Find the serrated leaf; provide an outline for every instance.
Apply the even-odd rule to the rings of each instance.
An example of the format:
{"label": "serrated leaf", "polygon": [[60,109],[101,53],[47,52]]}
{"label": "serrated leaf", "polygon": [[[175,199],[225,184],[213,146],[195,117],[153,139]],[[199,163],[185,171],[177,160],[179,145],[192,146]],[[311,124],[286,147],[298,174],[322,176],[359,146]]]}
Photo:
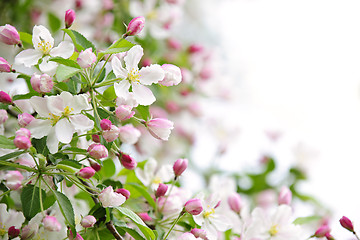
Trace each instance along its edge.
{"label": "serrated leaf", "polygon": [[59,65],[57,68],[56,73],[57,81],[61,82],[73,76],[82,70],[80,69],[63,65]]}
{"label": "serrated leaf", "polygon": [[92,48],[92,51],[95,52],[96,50],[94,44],[87,39],[80,33],[74,30],[64,29],[62,30],[67,33],[69,35],[73,42],[76,48],[79,52],[88,48]]}
{"label": "serrated leaf", "polygon": [[317,221],[322,219],[322,217],[314,215],[314,216],[303,217],[299,217],[294,220],[293,223],[293,224],[298,225],[306,224],[312,222]]}
{"label": "serrated leaf", "polygon": [[155,239],[155,235],[151,229],[144,223],[140,217],[131,210],[127,208],[121,207],[117,207],[115,208],[121,212],[119,213],[121,213],[131,219],[138,227],[142,233],[143,233],[147,240],[153,240]]}
{"label": "serrated leaf", "polygon": [[49,61],[53,61],[64,65],[67,66],[75,68],[81,69],[81,68],[77,62],[73,60],[69,59],[65,59],[61,57],[52,57],[49,60]]}
{"label": "serrated leaf", "polygon": [[115,93],[114,86],[112,85],[103,92],[103,97],[107,100],[111,100],[109,101],[116,99],[116,97],[117,97]]}
{"label": "serrated leaf", "polygon": [[34,148],[35,147],[37,151],[37,153],[39,153],[45,156],[47,156],[49,153],[49,151],[46,144],[47,140],[47,138],[46,136],[40,139],[35,139],[34,137],[31,141]]}
{"label": "serrated leaf", "polygon": [[28,33],[24,32],[19,32],[20,38],[21,41],[27,43],[31,45],[33,44],[32,41],[32,35]]}
{"label": "serrated leaf", "polygon": [[60,209],[65,219],[70,226],[71,229],[74,235],[76,233],[75,226],[75,222],[74,211],[71,203],[67,196],[60,192],[53,190],[53,192],[58,203]]}
{"label": "serrated leaf", "polygon": [[[142,195],[140,196],[143,196],[154,209],[156,208],[156,204],[154,200],[149,193],[146,188],[138,184],[134,183],[127,183],[126,186],[132,186],[129,188],[133,188],[134,189]],[[131,192],[131,189],[130,190]]]}
{"label": "serrated leaf", "polygon": [[11,140],[6,137],[2,135],[0,135],[0,148],[9,149],[14,149],[16,148],[13,142],[13,140]]}
{"label": "serrated leaf", "polygon": [[[33,185],[27,185],[22,189],[21,196],[21,201],[24,217],[29,220],[33,217],[39,212],[40,212],[40,201],[39,192],[40,192],[38,187]],[[46,200],[45,199],[46,193],[45,191],[41,189],[42,193],[42,201]]]}
{"label": "serrated leaf", "polygon": [[50,29],[53,33],[59,30],[61,26],[61,20],[54,14],[50,12],[49,11],[47,18],[48,16],[48,21],[50,28]]}
{"label": "serrated leaf", "polygon": [[44,210],[45,210],[52,206],[56,201],[55,195],[50,191],[47,195],[46,193],[46,198],[44,202],[43,203]]}

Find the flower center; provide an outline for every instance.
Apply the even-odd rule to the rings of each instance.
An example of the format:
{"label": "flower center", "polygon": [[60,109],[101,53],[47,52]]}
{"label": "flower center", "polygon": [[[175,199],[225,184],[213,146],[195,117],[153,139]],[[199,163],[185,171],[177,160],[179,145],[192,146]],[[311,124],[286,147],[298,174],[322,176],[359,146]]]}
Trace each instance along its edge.
{"label": "flower center", "polygon": [[275,236],[278,232],[278,228],[277,224],[273,225],[272,225],[269,231],[269,233],[271,236]]}
{"label": "flower center", "polygon": [[1,228],[0,231],[0,236],[4,236],[7,232],[5,229]]}
{"label": "flower center", "polygon": [[153,10],[147,14],[146,18],[148,19],[152,19],[152,20],[157,18],[157,14],[158,15],[156,10]]}
{"label": "flower center", "polygon": [[[213,214],[215,213],[215,209],[214,208],[210,208],[212,209],[205,211],[203,215],[205,217],[203,218],[208,218]],[[210,207],[209,205],[208,207]]]}
{"label": "flower center", "polygon": [[139,84],[139,71],[137,69],[133,69],[132,71],[128,73],[128,78],[130,82],[134,82],[138,84]]}
{"label": "flower center", "polygon": [[58,121],[63,117],[68,117],[70,114],[74,109],[69,107],[70,106],[66,106],[64,109],[64,111],[61,116],[53,115],[55,114],[49,113],[50,118],[49,116],[48,119],[51,120],[52,127],[53,126],[55,126]]}
{"label": "flower center", "polygon": [[152,183],[156,184],[160,184],[162,182],[160,177],[155,177],[152,181]]}
{"label": "flower center", "polygon": [[45,42],[45,40],[40,40],[42,41],[38,43],[38,47],[44,54],[48,54],[51,49],[52,49],[52,44],[51,46],[50,42]]}
{"label": "flower center", "polygon": [[66,106],[64,110],[63,116],[64,115],[65,116],[69,116],[72,111],[74,111],[74,109],[69,107],[70,106]]}

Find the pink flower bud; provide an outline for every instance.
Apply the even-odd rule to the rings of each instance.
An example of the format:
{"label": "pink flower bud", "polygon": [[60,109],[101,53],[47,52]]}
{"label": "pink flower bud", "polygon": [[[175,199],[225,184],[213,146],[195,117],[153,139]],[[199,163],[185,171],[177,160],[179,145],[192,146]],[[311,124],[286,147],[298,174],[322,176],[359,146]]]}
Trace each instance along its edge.
{"label": "pink flower bud", "polygon": [[100,143],[101,142],[100,137],[99,135],[95,134],[92,135],[92,140],[97,143]]}
{"label": "pink flower bud", "polygon": [[175,240],[195,240],[197,239],[193,234],[189,232],[186,232],[182,234]]}
{"label": "pink flower bud", "polygon": [[174,123],[166,119],[162,118],[154,118],[145,123],[151,135],[156,138],[160,140],[168,140],[169,137],[172,129],[174,128]]}
{"label": "pink flower bud", "polygon": [[185,204],[185,208],[186,212],[190,213],[192,215],[196,215],[200,214],[203,210],[202,204],[200,199],[195,198],[188,200]]}
{"label": "pink flower bud", "polygon": [[200,238],[205,240],[206,239],[207,239],[206,235],[206,231],[202,229],[195,228],[191,230],[191,232],[196,238]]}
{"label": "pink flower bud", "polygon": [[126,198],[121,194],[114,192],[112,186],[108,186],[110,187],[105,188],[99,195],[98,197],[104,208],[109,207],[115,207],[119,206],[125,202],[126,200]]}
{"label": "pink flower bud", "polygon": [[161,66],[165,73],[165,77],[164,78],[162,81],[159,81],[159,85],[160,84],[164,86],[172,86],[177,85],[181,82],[182,78],[181,72],[180,68],[174,65],[170,64],[164,64]]}
{"label": "pink flower bud", "polygon": [[23,113],[18,115],[18,124],[22,127],[26,127],[31,121],[35,119],[31,114],[27,113]]}
{"label": "pink flower bud", "polygon": [[45,216],[45,217],[42,222],[43,222],[44,228],[49,231],[57,231],[57,232],[61,230],[61,225],[56,218],[57,217],[51,216]]}
{"label": "pink flower bud", "polygon": [[13,142],[14,142],[14,144],[17,148],[22,149],[29,149],[31,146],[31,142],[29,138],[25,136],[16,136]]}
{"label": "pink flower bud", "polygon": [[6,92],[2,91],[0,91],[0,103],[9,104],[13,103],[12,102],[12,100],[10,96]]}
{"label": "pink flower bud", "polygon": [[239,194],[237,193],[232,193],[228,198],[228,203],[232,211],[233,211],[238,214],[240,213],[243,207],[243,202]]}
{"label": "pink flower bud", "polygon": [[130,156],[126,154],[121,154],[120,161],[124,168],[131,170],[135,169],[137,165],[137,162]]}
{"label": "pink flower bud", "polygon": [[155,193],[156,198],[161,197],[165,195],[168,189],[168,186],[166,184],[160,183]]}
{"label": "pink flower bud", "polygon": [[21,235],[21,239],[23,240],[27,240],[31,239],[37,234],[38,228],[39,227],[38,224],[34,223],[30,225],[26,225],[26,226],[22,228]]}
{"label": "pink flower bud", "polygon": [[12,70],[11,66],[4,58],[0,57],[0,72],[11,72]]}
{"label": "pink flower bud", "polygon": [[24,136],[28,138],[31,138],[31,134],[30,130],[29,130],[25,128],[20,128],[20,129],[16,131],[15,135],[18,136]]}
{"label": "pink flower bud", "polygon": [[352,221],[348,218],[344,216],[339,220],[342,227],[354,233],[354,229]]}
{"label": "pink flower bud", "polygon": [[144,58],[141,63],[141,66],[144,67],[150,66],[152,63],[152,62],[151,58]]}
{"label": "pink flower bud", "polygon": [[180,176],[187,168],[188,164],[188,160],[186,159],[180,159],[176,160],[173,166],[173,170],[176,177]]}
{"label": "pink flower bud", "polygon": [[119,188],[118,190],[117,188],[115,192],[122,194],[126,199],[127,200],[130,196],[130,191],[128,191],[128,190],[123,188]]}
{"label": "pink flower bud", "polygon": [[72,27],[71,26],[73,23],[76,17],[76,15],[74,11],[75,10],[70,9],[66,11],[65,14],[65,24],[66,28]]}
{"label": "pink flower bud", "polygon": [[100,128],[101,126],[102,130],[106,131],[104,130],[110,130],[112,125],[112,122],[108,119],[102,119],[100,122]]}
{"label": "pink flower bud", "polygon": [[166,110],[171,113],[176,113],[180,111],[180,107],[179,104],[174,101],[168,101],[166,104]]}
{"label": "pink flower bud", "polygon": [[278,197],[278,203],[279,205],[283,204],[290,205],[292,198],[292,194],[291,190],[287,187],[283,186],[281,189],[281,190]]}
{"label": "pink flower bud", "polygon": [[324,237],[325,237],[325,236],[328,232],[329,234],[331,230],[329,226],[327,225],[323,225],[317,229],[314,235],[314,236],[319,238]]}
{"label": "pink flower bud", "polygon": [[76,237],[74,238],[72,231],[70,229],[69,234],[68,236],[69,240],[84,240],[82,236],[78,233],[76,233]]}
{"label": "pink flower bud", "polygon": [[5,123],[8,118],[8,115],[6,110],[2,109],[0,109],[0,124],[1,124]]}
{"label": "pink flower bud", "polygon": [[93,227],[96,222],[97,221],[95,217],[91,215],[88,215],[84,217],[83,218],[81,221],[81,225],[85,228]]}
{"label": "pink flower bud", "polygon": [[94,143],[92,144],[91,144],[87,150],[90,156],[96,159],[100,159],[105,158],[108,156],[108,151],[105,146],[101,144]]}
{"label": "pink flower bud", "polygon": [[198,44],[194,44],[190,45],[188,49],[189,53],[193,54],[195,53],[199,53],[203,51],[203,46]]}
{"label": "pink flower bud", "polygon": [[46,93],[51,91],[53,87],[54,83],[51,76],[44,74],[41,75],[34,73],[31,78],[30,80],[32,88],[37,92],[40,93]]}
{"label": "pink flower bud", "polygon": [[154,220],[147,214],[149,213],[144,212],[142,213],[138,213],[139,217],[145,222],[148,222]]}
{"label": "pink flower bud", "polygon": [[326,233],[325,236],[327,240],[335,240],[335,239],[330,233]]}
{"label": "pink flower bud", "polygon": [[138,140],[141,135],[141,132],[136,128],[130,124],[131,125],[126,125],[122,127],[119,128],[119,137],[122,142],[128,144],[135,144]]}
{"label": "pink flower bud", "polygon": [[9,226],[8,233],[9,238],[14,238],[18,236],[19,236],[20,232],[20,229],[16,229],[15,226],[11,226],[10,228]]}
{"label": "pink flower bud", "polygon": [[89,48],[85,50],[80,52],[79,57],[77,59],[78,64],[83,68],[87,68],[91,67],[91,66],[96,60],[96,55],[92,52],[92,48]]}
{"label": "pink flower bud", "polygon": [[130,21],[128,27],[127,26],[127,31],[126,35],[128,36],[132,36],[136,35],[140,33],[144,27],[145,23],[145,18],[142,16],[140,16],[135,18]]}
{"label": "pink flower bud", "polygon": [[170,38],[169,40],[168,38],[167,44],[170,49],[176,50],[180,50],[182,46],[181,47],[181,42],[176,39],[172,38]]}
{"label": "pink flower bud", "polygon": [[103,131],[102,135],[107,142],[112,142],[118,138],[119,136],[119,128],[114,125],[112,125],[110,129],[111,130]]}
{"label": "pink flower bud", "polygon": [[90,164],[90,165],[96,172],[100,171],[101,167],[102,166],[95,161],[91,160],[89,160]]}
{"label": "pink flower bud", "polygon": [[115,113],[117,117],[120,121],[123,121],[131,118],[135,113],[136,112],[132,111],[132,106],[126,105],[121,105],[116,108]]}
{"label": "pink flower bud", "polygon": [[16,190],[20,188],[21,186],[22,181],[24,177],[23,176],[20,172],[15,170],[16,171],[8,171],[7,174],[5,174],[4,178],[6,182],[6,184],[5,184],[9,189]]}
{"label": "pink flower bud", "polygon": [[6,26],[0,26],[0,41],[6,44],[11,45],[16,45],[21,43],[20,37],[18,32],[15,27],[12,26],[8,24],[4,25]]}
{"label": "pink flower bud", "polygon": [[85,167],[81,169],[80,169],[78,173],[77,172],[78,176],[79,176],[85,179],[89,179],[94,176],[96,171],[91,167]]}

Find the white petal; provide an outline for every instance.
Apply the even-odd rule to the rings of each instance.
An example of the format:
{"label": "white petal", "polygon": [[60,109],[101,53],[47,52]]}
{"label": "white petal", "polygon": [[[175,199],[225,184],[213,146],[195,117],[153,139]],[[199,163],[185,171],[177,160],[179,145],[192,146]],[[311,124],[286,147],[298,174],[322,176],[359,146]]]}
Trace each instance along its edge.
{"label": "white petal", "polygon": [[140,83],[146,85],[150,85],[153,83],[157,83],[165,78],[165,73],[161,66],[157,64],[153,64],[147,67],[143,67],[139,72],[140,77]]}
{"label": "white petal", "polygon": [[153,103],[156,99],[150,89],[140,84],[132,84],[132,92],[133,90],[135,100],[141,105],[149,105]]}
{"label": "white petal", "polygon": [[138,69],[138,64],[140,61],[143,55],[143,49],[140,45],[136,45],[130,49],[124,59],[126,67],[129,73],[130,72],[134,69]]}
{"label": "white petal", "polygon": [[52,96],[47,98],[47,106],[50,112],[55,115],[60,116],[61,116],[63,112],[65,107],[64,102],[60,95],[56,95],[58,96]]}
{"label": "white petal", "polygon": [[50,120],[34,119],[34,120],[30,122],[27,126],[27,129],[29,129],[33,138],[39,139],[43,137],[48,135],[52,127],[51,125],[51,121]]}
{"label": "white petal", "polygon": [[45,118],[49,117],[50,110],[48,109],[47,104],[47,100],[48,98],[44,97],[46,98],[35,96],[34,96],[29,99],[31,105],[34,109],[41,117],[45,117]]}
{"label": "white petal", "polygon": [[80,94],[82,95],[78,95],[72,96],[71,94],[72,98],[71,103],[69,103],[69,106],[74,109],[71,113],[73,114],[77,114],[81,112],[83,110],[87,110],[91,108],[91,106],[88,101],[88,96],[85,94]]}
{"label": "white petal", "polygon": [[53,154],[57,152],[58,151],[58,147],[59,141],[57,137],[55,132],[55,128],[53,127],[52,127],[50,132],[47,137],[47,142],[46,144],[48,148],[50,153]]}
{"label": "white petal", "polygon": [[72,106],[73,102],[73,97],[74,97],[71,93],[64,91],[58,96],[62,99],[63,107],[65,108],[66,106],[70,106],[68,107]]}
{"label": "white petal", "polygon": [[226,216],[222,216],[220,215],[214,214],[212,219],[211,220],[212,225],[214,225],[217,230],[222,232],[227,230],[231,227],[231,223],[230,223],[228,218]]}
{"label": "white petal", "polygon": [[126,97],[129,93],[130,84],[127,80],[123,80],[118,83],[114,83],[114,88],[116,96],[120,98],[126,98]]}
{"label": "white petal", "polygon": [[2,222],[5,224],[6,228],[13,226],[18,229],[21,228],[22,224],[25,220],[25,217],[24,217],[22,212],[18,212],[11,209],[9,209],[9,215],[6,221],[7,222]]}
{"label": "white petal", "polygon": [[51,50],[49,54],[53,57],[58,57],[67,58],[71,57],[74,52],[74,46],[71,42],[67,41],[63,41],[56,47]]}
{"label": "white petal", "polygon": [[55,126],[55,133],[58,140],[63,143],[70,143],[71,140],[74,132],[75,132],[74,128],[67,118],[62,118],[64,119],[59,120]]}
{"label": "white petal", "polygon": [[39,64],[40,71],[49,75],[50,76],[51,76],[55,75],[58,64],[57,63],[52,61],[48,61],[50,57],[49,56],[45,56],[47,57],[44,57],[42,62],[43,63]]}
{"label": "white petal", "polygon": [[43,56],[43,53],[40,51],[33,49],[26,49],[28,50],[21,51],[15,58],[15,64],[24,64],[26,67],[30,67],[37,64],[39,59]]}
{"label": "white petal", "polygon": [[123,68],[120,60],[116,57],[114,57],[111,62],[112,68],[115,75],[117,77],[123,78],[123,79],[127,78],[128,72],[127,70]]}
{"label": "white petal", "polygon": [[48,29],[45,27],[41,25],[37,25],[39,26],[34,26],[33,31],[32,41],[35,49],[42,51],[42,48],[38,46],[42,44],[42,40],[44,40],[45,43],[49,43],[50,45],[50,49],[53,48],[54,44],[54,40],[51,35]]}
{"label": "white petal", "polygon": [[75,129],[75,130],[80,131],[87,131],[93,128],[94,124],[94,122],[87,117],[83,115],[79,114],[80,115],[74,115],[69,117],[69,119],[71,123]]}

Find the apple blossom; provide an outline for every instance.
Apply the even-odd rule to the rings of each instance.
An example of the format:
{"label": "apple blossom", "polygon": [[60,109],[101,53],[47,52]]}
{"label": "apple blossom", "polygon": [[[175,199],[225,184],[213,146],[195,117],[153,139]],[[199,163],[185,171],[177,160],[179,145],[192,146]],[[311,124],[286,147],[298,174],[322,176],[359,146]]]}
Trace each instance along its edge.
{"label": "apple blossom", "polygon": [[104,139],[108,142],[112,142],[118,138],[119,136],[119,128],[114,125],[112,125],[110,129],[105,131],[103,131],[102,135]]}
{"label": "apple blossom", "polygon": [[23,113],[18,115],[18,124],[22,127],[26,127],[31,121],[35,119],[31,114],[27,113]]}
{"label": "apple blossom", "polygon": [[191,232],[196,238],[200,238],[205,240],[207,239],[206,235],[206,231],[202,229],[195,228],[191,230]]}
{"label": "apple blossom", "polygon": [[72,140],[72,137],[75,132],[83,132],[92,129],[94,125],[93,121],[81,113],[81,111],[91,109],[87,99],[87,95],[83,94],[73,96],[71,93],[63,91],[60,95],[42,97],[34,96],[29,100],[32,106],[42,119],[35,119],[28,124],[27,127],[31,132],[34,138],[39,139],[45,136],[47,136],[46,144],[51,154],[57,152],[58,148],[59,142],[67,144]]}
{"label": "apple blossom", "polygon": [[91,136],[93,141],[96,143],[100,143],[101,141],[100,136],[96,134],[94,134]]}
{"label": "apple blossom", "polygon": [[234,192],[228,198],[228,203],[232,211],[233,211],[238,214],[240,213],[244,205],[243,201],[240,196],[239,194]]}
{"label": "apple blossom", "polygon": [[196,198],[195,198],[187,201],[184,206],[186,212],[190,213],[192,215],[199,215],[203,210],[202,204],[200,199]]}
{"label": "apple blossom", "polygon": [[6,181],[5,185],[10,189],[12,190],[16,190],[20,188],[22,184],[23,176],[19,171],[9,171],[5,174],[4,179]]}
{"label": "apple blossom", "polygon": [[29,149],[31,146],[31,142],[29,138],[25,136],[16,136],[13,141],[15,146],[20,149]]}
{"label": "apple blossom", "polygon": [[180,236],[176,239],[178,240],[194,240],[198,239],[191,233],[188,232],[184,233]]}
{"label": "apple blossom", "polygon": [[127,31],[126,36],[132,36],[136,35],[140,33],[144,27],[145,23],[145,18],[142,16],[140,16],[135,18],[130,21],[128,27],[127,26]]}
{"label": "apple blossom", "polygon": [[132,109],[133,107],[129,105],[120,105],[115,109],[115,113],[117,117],[120,121],[123,121],[131,118],[135,113]]}
{"label": "apple blossom", "polygon": [[173,170],[176,177],[180,176],[187,168],[188,164],[188,160],[186,159],[180,159],[176,160],[173,166]]}
{"label": "apple blossom", "polygon": [[104,145],[96,143],[94,143],[90,145],[87,150],[90,156],[96,159],[100,159],[105,158],[108,156],[108,151],[106,147]]}
{"label": "apple blossom", "polygon": [[182,78],[181,72],[180,68],[172,64],[164,64],[161,66],[165,73],[165,76],[163,80],[159,81],[159,84],[165,86],[172,86],[177,85],[181,82]]}
{"label": "apple blossom", "polygon": [[15,27],[14,27],[11,25],[7,24],[3,26],[0,26],[0,41],[8,45],[16,45],[20,44],[21,45],[20,35],[19,34]]}
{"label": "apple blossom", "polygon": [[141,132],[131,124],[128,124],[119,128],[119,137],[122,142],[128,144],[135,144],[138,140],[141,135]]}
{"label": "apple blossom", "polygon": [[3,203],[0,203],[0,231],[2,239],[9,239],[8,233],[7,233],[9,228],[12,227],[17,228],[15,229],[20,229],[25,219],[22,212],[19,212],[12,209],[7,210],[7,205]]}
{"label": "apple blossom", "polygon": [[118,83],[114,83],[114,87],[116,95],[120,97],[128,95],[130,86],[131,86],[134,98],[139,104],[144,105],[150,105],[156,100],[153,94],[150,89],[144,85],[150,85],[154,83],[157,83],[164,78],[164,72],[160,65],[154,64],[148,67],[144,67],[139,70],[138,65],[143,54],[143,49],[140,45],[136,45],[129,50],[124,58],[125,65],[125,69],[122,64],[118,58],[113,58],[111,62],[112,68],[115,75],[123,79]]}
{"label": "apple blossom", "polygon": [[20,233],[20,229],[18,229],[13,226],[11,226],[8,230],[8,234],[10,239],[14,238],[18,236],[19,236]]}
{"label": "apple blossom", "polygon": [[100,126],[102,130],[110,130],[112,125],[112,122],[108,119],[102,119],[100,122]]}
{"label": "apple blossom", "polygon": [[0,124],[1,124],[5,123],[8,118],[8,115],[6,110],[2,109],[0,109]]}
{"label": "apple blossom", "polygon": [[79,176],[83,178],[88,179],[92,177],[92,175],[93,177],[96,171],[91,167],[85,167],[81,169],[80,169],[78,173],[76,174]]}
{"label": "apple blossom", "polygon": [[24,136],[28,138],[32,137],[31,136],[31,132],[27,129],[25,128],[21,128],[15,132],[15,136]]}
{"label": "apple blossom", "polygon": [[57,47],[54,47],[54,40],[50,33],[48,29],[41,25],[36,25],[33,29],[32,41],[35,49],[27,49],[20,52],[15,58],[15,64],[24,64],[27,68],[37,64],[40,59],[43,58],[41,63],[39,65],[40,71],[51,75],[55,74],[55,71],[58,65],[56,62],[48,61],[50,57],[56,57],[69,58],[73,54],[74,50],[74,46],[71,42],[65,41],[61,42]]}
{"label": "apple blossom", "polygon": [[54,231],[59,232],[61,229],[61,225],[58,221],[56,217],[52,216],[45,216],[42,222],[43,222],[44,228],[49,231]]}
{"label": "apple blossom", "polygon": [[339,220],[339,221],[342,227],[354,233],[355,231],[354,232],[354,227],[352,221],[348,218],[344,216]]}
{"label": "apple blossom", "polygon": [[128,189],[122,188],[118,188],[120,189],[117,189],[114,191],[121,194],[127,199],[125,200],[129,199],[130,195],[130,191],[126,190]]}
{"label": "apple blossom", "polygon": [[13,103],[12,102],[12,100],[10,96],[6,92],[2,91],[0,91],[0,103],[9,104]]}
{"label": "apple blossom", "polygon": [[172,129],[174,128],[174,123],[171,121],[167,119],[161,118],[155,118],[146,122],[145,124],[149,131],[152,136],[160,140],[168,140],[169,137]]}
{"label": "apple blossom", "polygon": [[65,27],[68,28],[72,26],[70,25],[72,25],[74,21],[76,16],[74,10],[70,9],[68,9],[65,13]]}
{"label": "apple blossom", "polygon": [[161,197],[165,195],[168,189],[168,186],[166,184],[160,183],[155,193],[156,198]]}
{"label": "apple blossom", "polygon": [[126,200],[126,199],[122,194],[114,192],[112,186],[110,186],[106,188],[98,195],[98,197],[104,208],[109,207],[116,207],[122,205]]}
{"label": "apple blossom", "polygon": [[52,77],[45,73],[41,75],[39,74],[34,73],[31,78],[30,80],[32,88],[37,92],[42,93],[52,92],[50,91],[52,90],[54,83]]}
{"label": "apple blossom", "polygon": [[91,215],[86,215],[88,216],[83,217],[81,221],[81,225],[85,228],[93,227],[96,222],[97,221],[95,217]]}
{"label": "apple blossom", "polygon": [[4,58],[0,57],[0,72],[11,72],[12,70],[11,66]]}
{"label": "apple blossom", "polygon": [[92,64],[95,63],[96,59],[96,55],[92,52],[92,48],[89,48],[85,50],[80,52],[79,57],[77,59],[78,64],[83,68],[87,68],[91,67]]}
{"label": "apple blossom", "polygon": [[137,162],[129,155],[122,153],[121,153],[119,157],[120,161],[124,168],[131,170],[135,169],[137,165]]}

